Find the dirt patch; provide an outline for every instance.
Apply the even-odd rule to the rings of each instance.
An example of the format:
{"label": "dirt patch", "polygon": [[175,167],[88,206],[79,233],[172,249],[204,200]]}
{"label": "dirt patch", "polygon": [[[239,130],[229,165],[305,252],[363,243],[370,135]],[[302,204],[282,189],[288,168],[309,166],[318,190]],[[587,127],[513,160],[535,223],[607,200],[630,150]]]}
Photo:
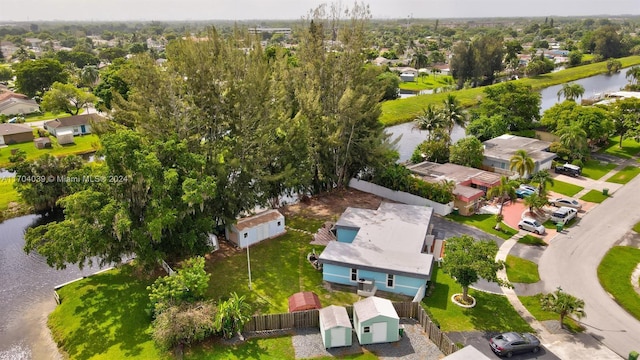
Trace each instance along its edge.
{"label": "dirt patch", "polygon": [[285,206],[281,210],[285,216],[290,216],[295,215],[324,220],[336,220],[344,212],[347,207],[354,207],[368,209],[377,209],[384,198],[378,196],[353,189],[343,189],[313,196],[297,203]]}

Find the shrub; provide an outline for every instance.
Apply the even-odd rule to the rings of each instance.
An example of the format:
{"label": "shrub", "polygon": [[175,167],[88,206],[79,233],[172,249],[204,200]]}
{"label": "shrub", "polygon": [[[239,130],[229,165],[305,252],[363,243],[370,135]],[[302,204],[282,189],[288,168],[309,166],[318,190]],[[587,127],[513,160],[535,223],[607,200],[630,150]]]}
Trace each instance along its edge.
{"label": "shrub", "polygon": [[411,172],[402,165],[396,164],[387,168],[381,172],[378,172],[371,181],[378,185],[386,187],[392,190],[406,192],[440,203],[445,204],[451,202],[454,198],[452,192],[453,188],[451,183],[430,183],[416,177],[412,176]]}
{"label": "shrub", "polygon": [[191,304],[183,304],[176,306],[170,306],[157,316],[153,323],[153,332],[152,336],[157,345],[164,349],[170,349],[180,345],[188,345],[202,340],[216,331],[214,327],[214,319],[216,315],[215,308],[213,304],[206,302],[199,302]]}

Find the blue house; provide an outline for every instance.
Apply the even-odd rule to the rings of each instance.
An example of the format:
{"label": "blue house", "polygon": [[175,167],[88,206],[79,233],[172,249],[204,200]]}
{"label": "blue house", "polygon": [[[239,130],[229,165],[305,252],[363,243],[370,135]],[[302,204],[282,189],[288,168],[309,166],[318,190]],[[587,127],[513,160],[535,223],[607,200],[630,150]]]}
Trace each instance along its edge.
{"label": "blue house", "polygon": [[379,290],[413,296],[415,301],[421,300],[431,277],[434,257],[429,251],[433,251],[435,241],[434,236],[430,234],[430,223],[434,209],[427,207],[383,202],[377,210],[347,208],[336,223],[334,230],[337,241],[330,242],[319,257],[319,262],[323,265],[323,281],[340,284],[357,286],[359,294],[365,296],[373,295]]}

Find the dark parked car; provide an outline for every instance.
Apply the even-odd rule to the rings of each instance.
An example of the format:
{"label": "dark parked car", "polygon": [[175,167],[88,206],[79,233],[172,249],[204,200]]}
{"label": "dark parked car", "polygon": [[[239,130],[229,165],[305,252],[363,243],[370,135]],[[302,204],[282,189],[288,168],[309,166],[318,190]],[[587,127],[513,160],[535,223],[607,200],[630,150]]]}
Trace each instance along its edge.
{"label": "dark parked car", "polygon": [[580,176],[582,172],[580,167],[575,165],[569,164],[563,164],[565,165],[556,166],[555,169],[555,173],[562,174],[574,177]]}
{"label": "dark parked car", "polygon": [[490,348],[498,355],[510,358],[513,354],[525,352],[530,352],[537,353],[540,349],[540,342],[534,335],[527,333],[506,332],[499,335],[495,336],[490,339]]}

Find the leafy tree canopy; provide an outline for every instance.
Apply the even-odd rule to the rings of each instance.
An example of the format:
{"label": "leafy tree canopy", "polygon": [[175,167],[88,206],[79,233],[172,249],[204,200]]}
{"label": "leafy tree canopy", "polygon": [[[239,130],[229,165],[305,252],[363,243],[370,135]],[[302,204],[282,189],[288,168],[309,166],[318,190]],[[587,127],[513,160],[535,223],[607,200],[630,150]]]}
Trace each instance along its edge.
{"label": "leafy tree canopy", "polygon": [[82,108],[97,101],[97,97],[91,93],[86,92],[78,88],[72,84],[65,84],[57,82],[53,84],[51,89],[44,94],[41,104],[42,110],[57,113],[61,112],[76,116]]}
{"label": "leafy tree canopy", "polygon": [[483,154],[483,145],[475,136],[470,136],[459,140],[450,147],[450,162],[453,163],[469,167],[480,168],[484,157]]}
{"label": "leafy tree canopy", "polygon": [[63,65],[57,60],[44,58],[39,60],[27,61],[14,65],[16,80],[15,84],[19,92],[31,97],[45,92],[56,82],[66,83],[68,79],[68,75],[64,70]]}

